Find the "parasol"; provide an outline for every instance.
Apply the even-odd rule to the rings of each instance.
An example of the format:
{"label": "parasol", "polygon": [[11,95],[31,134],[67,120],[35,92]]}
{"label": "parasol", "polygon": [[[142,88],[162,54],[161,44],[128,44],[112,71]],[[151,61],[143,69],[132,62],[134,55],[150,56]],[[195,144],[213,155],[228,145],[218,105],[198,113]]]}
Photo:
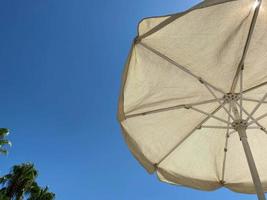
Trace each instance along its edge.
{"label": "parasol", "polygon": [[119,104],[118,118],[122,128],[125,139],[132,153],[149,173],[156,173],[161,181],[208,191],[224,187],[240,193],[257,193],[259,200],[265,200],[264,192],[267,191],[267,63],[267,2],[258,0],[206,0],[184,12],[171,15],[143,19],[138,25],[138,35],[134,40],[129,54],[124,73]]}

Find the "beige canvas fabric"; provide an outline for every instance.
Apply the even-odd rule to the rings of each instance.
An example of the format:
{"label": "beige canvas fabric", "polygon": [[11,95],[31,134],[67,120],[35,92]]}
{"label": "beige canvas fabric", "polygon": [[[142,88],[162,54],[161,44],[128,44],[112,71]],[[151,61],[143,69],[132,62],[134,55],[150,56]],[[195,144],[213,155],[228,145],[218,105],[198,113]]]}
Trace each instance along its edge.
{"label": "beige canvas fabric", "polygon": [[[226,129],[212,128],[203,128],[204,126],[225,127],[225,122],[231,121],[227,113],[214,98],[207,87],[207,85],[220,100],[224,94],[230,92],[235,75],[244,51],[255,10],[255,0],[206,0],[186,12],[161,17],[147,18],[141,21],[138,28],[139,35],[134,41],[127,61],[123,77],[118,116],[125,139],[132,153],[148,172],[152,173],[156,172],[160,180],[173,184],[182,185],[203,190],[214,190],[223,186],[237,192],[248,193],[255,193],[254,187],[242,145],[238,134],[233,129],[229,129],[230,137],[226,137]],[[258,103],[250,99],[259,101],[265,94],[267,89],[264,85],[267,79],[267,3],[263,0],[247,54],[244,61],[243,89],[244,95],[243,107],[249,114]],[[254,124],[247,131],[248,138],[258,171],[265,191],[267,191],[267,135]],[[262,116],[267,112],[267,99],[253,116],[255,118]],[[267,127],[267,117],[259,121],[263,127]],[[253,90],[249,89],[262,84],[263,86]],[[235,92],[240,92],[238,83]],[[210,114],[225,121],[208,116]],[[230,106],[226,102],[225,109]],[[196,110],[190,109],[191,104]],[[246,119],[247,114],[243,113]]]}

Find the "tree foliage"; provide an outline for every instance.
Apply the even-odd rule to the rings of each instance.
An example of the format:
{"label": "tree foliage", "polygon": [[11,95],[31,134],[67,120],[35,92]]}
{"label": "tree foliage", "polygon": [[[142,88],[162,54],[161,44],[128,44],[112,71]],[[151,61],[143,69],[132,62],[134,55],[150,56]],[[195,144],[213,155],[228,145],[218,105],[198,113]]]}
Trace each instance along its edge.
{"label": "tree foliage", "polygon": [[30,193],[30,195],[28,199],[29,200],[51,200],[55,198],[55,194],[50,192],[49,191],[48,187],[42,188],[40,187],[35,183],[36,184],[32,189]]}
{"label": "tree foliage", "polygon": [[23,164],[14,166],[9,173],[0,178],[0,183],[2,187],[0,191],[0,199],[3,200],[21,200],[25,199],[30,200],[51,200],[55,199],[55,194],[50,192],[49,191],[47,187],[43,188],[42,188],[36,183],[36,179],[38,175],[38,173],[33,164],[29,163],[25,163]]}
{"label": "tree foliage", "polygon": [[2,154],[6,155],[8,152],[6,148],[4,148],[8,145],[11,146],[11,142],[10,141],[6,139],[7,134],[8,136],[9,130],[6,128],[0,128],[0,154]]}

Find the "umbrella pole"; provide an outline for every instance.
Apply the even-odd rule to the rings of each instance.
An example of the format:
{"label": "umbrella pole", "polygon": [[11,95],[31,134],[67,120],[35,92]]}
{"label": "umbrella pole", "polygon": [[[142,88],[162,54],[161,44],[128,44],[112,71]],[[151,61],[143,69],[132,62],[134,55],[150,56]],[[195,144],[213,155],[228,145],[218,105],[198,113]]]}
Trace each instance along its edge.
{"label": "umbrella pole", "polygon": [[257,195],[259,200],[266,200],[264,192],[255,163],[248,141],[246,132],[247,126],[247,122],[246,120],[242,120],[240,117],[236,106],[235,103],[232,103],[233,110],[235,118],[236,119],[233,124],[234,127],[238,133],[240,137],[247,160],[251,174],[254,184]]}
{"label": "umbrella pole", "polygon": [[246,129],[244,128],[239,128],[238,131],[245,153],[250,170],[254,184],[257,194],[259,200],[266,200],[261,182],[259,176],[255,163],[247,138]]}

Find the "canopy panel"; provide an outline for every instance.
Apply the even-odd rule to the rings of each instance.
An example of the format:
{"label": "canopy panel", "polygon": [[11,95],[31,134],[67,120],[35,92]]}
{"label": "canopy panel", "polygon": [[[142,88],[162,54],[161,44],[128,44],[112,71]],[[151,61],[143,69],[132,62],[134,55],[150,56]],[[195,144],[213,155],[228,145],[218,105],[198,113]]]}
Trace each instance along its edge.
{"label": "canopy panel", "polygon": [[204,101],[211,99],[212,97],[204,87],[200,83],[198,80],[190,76],[169,62],[142,46],[137,44],[134,48],[127,75],[127,79],[124,88],[124,109],[125,115],[135,114],[158,109]]}
{"label": "canopy panel", "polygon": [[218,87],[227,92],[231,86],[232,81],[241,58],[246,41],[252,18],[254,12],[253,5],[256,0],[244,0],[240,1],[234,1],[205,8],[194,10],[182,16],[156,32],[141,40],[141,42],[146,44],[150,47],[157,50],[194,73]]}
{"label": "canopy panel", "polygon": [[202,129],[196,131],[189,137],[169,156],[159,165],[158,173],[161,180],[166,181],[170,181],[173,183],[181,184],[187,186],[198,189],[213,190],[221,186],[220,181],[220,176],[222,168],[223,154],[224,145],[225,141],[225,130],[211,130]]}
{"label": "canopy panel", "polygon": [[[133,154],[139,154],[135,156],[140,156],[145,157],[141,160],[147,160],[150,164],[149,168],[147,168],[150,172],[154,170],[154,164],[158,163],[166,154],[168,154],[175,145],[183,140],[192,129],[192,128],[197,126],[199,122],[203,120],[206,116],[203,114],[194,111],[190,111],[184,108],[177,109],[149,114],[142,116],[132,117],[128,118],[121,123],[125,131],[132,139],[138,145],[136,151],[133,149]],[[218,105],[214,104],[209,104],[209,108],[207,110],[206,106],[197,106],[202,109],[205,108],[208,113]],[[131,146],[133,144],[128,144]],[[142,155],[139,153],[142,152]]]}

